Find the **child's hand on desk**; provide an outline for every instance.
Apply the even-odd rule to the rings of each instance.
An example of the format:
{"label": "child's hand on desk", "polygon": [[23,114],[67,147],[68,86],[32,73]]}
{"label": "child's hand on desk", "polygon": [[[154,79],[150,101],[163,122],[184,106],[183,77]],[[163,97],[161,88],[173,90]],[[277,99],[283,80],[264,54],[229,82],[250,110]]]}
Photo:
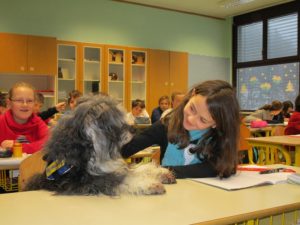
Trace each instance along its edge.
{"label": "child's hand on desk", "polygon": [[5,149],[8,148],[12,148],[14,143],[14,140],[4,140],[1,144],[1,148]]}

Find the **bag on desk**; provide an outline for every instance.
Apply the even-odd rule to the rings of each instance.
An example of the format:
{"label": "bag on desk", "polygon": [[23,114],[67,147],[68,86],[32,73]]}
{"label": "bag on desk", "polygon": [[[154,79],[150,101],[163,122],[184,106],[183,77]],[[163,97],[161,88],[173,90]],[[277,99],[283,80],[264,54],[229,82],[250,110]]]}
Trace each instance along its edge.
{"label": "bag on desk", "polygon": [[251,121],[250,125],[252,129],[253,128],[261,128],[269,126],[267,125],[269,124],[265,121]]}

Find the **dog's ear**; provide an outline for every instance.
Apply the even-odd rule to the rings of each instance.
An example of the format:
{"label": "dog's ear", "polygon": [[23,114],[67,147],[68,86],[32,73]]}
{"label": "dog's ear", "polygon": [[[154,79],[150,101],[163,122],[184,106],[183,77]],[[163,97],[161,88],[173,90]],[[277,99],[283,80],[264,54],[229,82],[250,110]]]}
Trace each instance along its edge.
{"label": "dog's ear", "polygon": [[90,140],[86,135],[84,131],[84,122],[85,116],[88,110],[84,107],[80,107],[68,115],[64,115],[52,131],[51,137],[47,143],[45,149],[48,155],[46,161],[51,162],[56,160],[60,161],[64,161],[68,164],[75,166],[80,166],[79,164],[85,163],[90,159],[90,154],[86,149],[92,148],[92,144]]}

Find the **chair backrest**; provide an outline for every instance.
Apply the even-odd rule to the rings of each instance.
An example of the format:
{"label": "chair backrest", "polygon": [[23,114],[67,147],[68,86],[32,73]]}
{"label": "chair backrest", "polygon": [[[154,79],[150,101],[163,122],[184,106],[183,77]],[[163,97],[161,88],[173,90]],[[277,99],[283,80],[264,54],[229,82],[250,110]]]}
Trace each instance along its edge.
{"label": "chair backrest", "polygon": [[37,173],[41,173],[45,170],[46,164],[46,162],[42,159],[44,154],[42,151],[40,151],[31,155],[22,161],[19,168],[19,189],[20,191],[24,190],[26,183],[30,177]]}
{"label": "chair backrest", "polygon": [[272,136],[280,136],[285,135],[285,132],[286,126],[278,125],[279,126],[275,126],[272,133]]}
{"label": "chair backrest", "polygon": [[249,149],[248,141],[245,139],[251,137],[251,133],[248,127],[243,123],[241,123],[240,125],[240,129],[239,146],[239,151],[244,151]]}

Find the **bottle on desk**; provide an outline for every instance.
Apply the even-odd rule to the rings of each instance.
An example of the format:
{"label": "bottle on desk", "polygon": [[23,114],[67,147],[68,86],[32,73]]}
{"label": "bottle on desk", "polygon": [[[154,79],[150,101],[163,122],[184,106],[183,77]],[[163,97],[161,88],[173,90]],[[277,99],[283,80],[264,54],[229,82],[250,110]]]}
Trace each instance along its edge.
{"label": "bottle on desk", "polygon": [[18,142],[15,142],[13,146],[13,157],[22,157],[23,153],[22,146],[22,144]]}

